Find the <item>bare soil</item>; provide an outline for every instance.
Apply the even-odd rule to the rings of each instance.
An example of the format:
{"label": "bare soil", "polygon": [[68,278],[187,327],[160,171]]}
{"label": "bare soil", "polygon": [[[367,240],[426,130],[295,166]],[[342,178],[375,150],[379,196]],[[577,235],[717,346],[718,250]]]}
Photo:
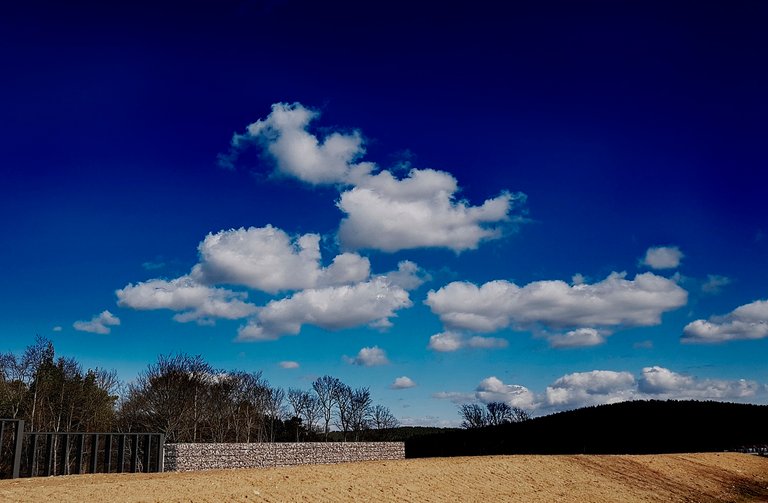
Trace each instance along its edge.
{"label": "bare soil", "polygon": [[439,458],[292,467],[153,474],[108,474],[54,477],[0,481],[0,502],[280,502],[344,502],[348,501],[447,502],[679,502],[768,501],[768,458],[732,453],[623,456],[504,456]]}

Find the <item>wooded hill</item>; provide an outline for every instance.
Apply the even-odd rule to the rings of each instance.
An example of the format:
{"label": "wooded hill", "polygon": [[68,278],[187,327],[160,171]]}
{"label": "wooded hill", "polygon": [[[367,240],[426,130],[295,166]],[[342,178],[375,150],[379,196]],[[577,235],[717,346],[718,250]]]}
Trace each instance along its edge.
{"label": "wooded hill", "polygon": [[661,401],[654,400],[628,402],[584,408],[540,417],[517,423],[462,430],[454,430],[412,437],[406,441],[406,457],[429,457],[504,454],[630,454],[725,451],[747,446],[768,444],[768,405],[758,405],[700,401]]}

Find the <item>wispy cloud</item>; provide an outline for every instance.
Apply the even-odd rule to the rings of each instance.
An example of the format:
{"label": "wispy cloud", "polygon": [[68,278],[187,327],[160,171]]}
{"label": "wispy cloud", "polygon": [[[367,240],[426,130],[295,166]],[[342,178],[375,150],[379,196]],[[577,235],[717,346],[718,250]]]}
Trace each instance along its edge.
{"label": "wispy cloud", "polygon": [[715,275],[709,274],[706,281],[702,284],[701,289],[704,293],[713,294],[720,293],[723,287],[728,285],[731,283],[731,279],[725,276]]}
{"label": "wispy cloud", "polygon": [[504,339],[500,338],[477,336],[469,336],[451,331],[441,332],[430,337],[428,348],[438,352],[451,352],[466,348],[481,349],[493,349],[504,348],[508,346],[508,342]]}
{"label": "wispy cloud", "polygon": [[107,309],[99,314],[95,315],[90,321],[77,321],[73,323],[74,330],[100,334],[109,334],[111,331],[111,327],[120,325],[120,320]]}

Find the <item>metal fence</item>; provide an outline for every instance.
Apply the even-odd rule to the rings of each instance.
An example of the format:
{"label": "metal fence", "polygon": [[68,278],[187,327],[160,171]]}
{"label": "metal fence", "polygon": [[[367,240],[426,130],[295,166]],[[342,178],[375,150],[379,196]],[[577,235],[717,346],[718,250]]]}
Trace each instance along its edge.
{"label": "metal fence", "polygon": [[0,419],[0,478],[11,478],[89,473],[164,472],[164,451],[165,435],[158,433],[126,433],[108,432],[104,433],[64,432],[24,432],[24,420]]}

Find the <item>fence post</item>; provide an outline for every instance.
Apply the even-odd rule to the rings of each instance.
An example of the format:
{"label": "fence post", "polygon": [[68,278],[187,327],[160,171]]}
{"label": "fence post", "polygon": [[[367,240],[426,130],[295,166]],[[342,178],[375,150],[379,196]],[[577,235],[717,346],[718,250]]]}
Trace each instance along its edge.
{"label": "fence post", "polygon": [[13,469],[12,474],[12,478],[19,478],[20,474],[21,460],[23,444],[24,424],[24,420],[18,420],[16,427],[16,432],[14,454]]}
{"label": "fence post", "polygon": [[159,439],[158,463],[158,472],[164,472],[164,448],[166,436],[165,434],[160,434]]}

